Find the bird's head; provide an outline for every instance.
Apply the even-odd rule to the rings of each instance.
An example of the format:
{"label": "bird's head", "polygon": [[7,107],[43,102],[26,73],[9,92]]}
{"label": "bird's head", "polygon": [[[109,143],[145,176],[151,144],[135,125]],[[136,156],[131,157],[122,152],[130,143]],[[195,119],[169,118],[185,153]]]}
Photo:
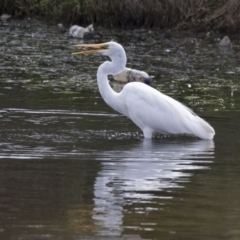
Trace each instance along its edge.
{"label": "bird's head", "polygon": [[[105,55],[111,58],[112,62],[111,63],[107,62],[105,62],[106,66],[108,65],[109,66],[109,74],[116,74],[122,71],[124,68],[126,64],[127,59],[126,58],[126,54],[123,48],[120,44],[117,43],[112,41],[112,42],[103,43],[99,44],[79,44],[74,46],[78,47],[82,47],[84,51],[76,52],[72,53],[72,55],[86,54],[90,54],[99,53],[103,55]],[[109,65],[108,64],[111,64],[111,68]]]}
{"label": "bird's head", "polygon": [[77,52],[72,53],[72,55],[86,54],[90,54],[99,53],[103,55],[109,56],[112,60],[115,58],[122,57],[122,56],[126,57],[125,52],[123,48],[120,44],[117,43],[112,41],[112,42],[103,43],[97,44],[78,44],[74,46],[78,47],[82,47],[83,49],[83,51]]}

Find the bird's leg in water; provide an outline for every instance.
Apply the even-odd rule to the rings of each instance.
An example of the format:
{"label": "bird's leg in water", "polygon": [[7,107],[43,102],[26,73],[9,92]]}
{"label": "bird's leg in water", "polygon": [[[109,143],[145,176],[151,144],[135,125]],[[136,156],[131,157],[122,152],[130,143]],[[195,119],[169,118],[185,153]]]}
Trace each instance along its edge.
{"label": "bird's leg in water", "polygon": [[153,133],[152,129],[148,128],[146,128],[142,129],[145,139],[146,138],[152,138]]}

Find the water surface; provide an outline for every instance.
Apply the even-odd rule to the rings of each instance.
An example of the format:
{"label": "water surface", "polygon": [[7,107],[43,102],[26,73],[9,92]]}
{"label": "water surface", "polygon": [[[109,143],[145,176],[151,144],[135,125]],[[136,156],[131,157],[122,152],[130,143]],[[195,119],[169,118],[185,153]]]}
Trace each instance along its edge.
{"label": "water surface", "polygon": [[179,239],[240,239],[240,193],[239,134],[240,102],[239,92],[240,50],[237,36],[229,36],[233,43],[232,48],[218,48],[218,42],[222,35],[218,35],[209,38],[206,34],[173,33],[156,30],[114,30],[102,29],[91,42],[105,42],[113,39],[124,45],[128,58],[128,67],[143,70],[154,76],[153,87],[182,102],[208,121],[217,130],[214,141],[206,141],[185,137],[158,136],[152,140],[144,140],[141,132],[131,121],[115,112],[106,105],[99,94],[96,81],[96,69],[105,58],[100,56],[71,56],[71,52],[75,51],[73,45],[84,41],[74,39],[58,30],[56,26],[50,26],[34,21],[11,22],[0,25],[0,52],[1,56],[0,69],[0,123],[0,233],[1,239]]}

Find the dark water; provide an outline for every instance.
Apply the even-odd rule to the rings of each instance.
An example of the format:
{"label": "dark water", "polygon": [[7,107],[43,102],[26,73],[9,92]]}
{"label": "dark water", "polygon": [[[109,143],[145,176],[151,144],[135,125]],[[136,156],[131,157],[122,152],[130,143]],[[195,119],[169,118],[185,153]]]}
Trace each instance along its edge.
{"label": "dark water", "polygon": [[128,56],[128,67],[137,68],[155,76],[153,86],[182,102],[206,119],[216,129],[216,138],[212,141],[204,141],[193,138],[160,136],[152,140],[144,140],[138,128],[127,119],[110,109],[103,101],[98,92],[96,80],[96,69],[104,58],[97,56],[70,56],[74,49],[73,45],[82,41],[68,37],[67,33],[59,32],[56,26],[47,26],[34,21],[4,23],[0,27],[0,107],[0,239],[165,239],[200,240],[225,239],[235,240],[240,239],[240,173],[239,145],[240,139],[240,98],[239,94],[240,54],[239,36],[229,36],[233,44],[232,49],[220,49],[217,44],[222,35],[208,37],[204,34],[173,34],[156,30],[101,30],[91,42],[105,42],[113,39],[123,44]]}

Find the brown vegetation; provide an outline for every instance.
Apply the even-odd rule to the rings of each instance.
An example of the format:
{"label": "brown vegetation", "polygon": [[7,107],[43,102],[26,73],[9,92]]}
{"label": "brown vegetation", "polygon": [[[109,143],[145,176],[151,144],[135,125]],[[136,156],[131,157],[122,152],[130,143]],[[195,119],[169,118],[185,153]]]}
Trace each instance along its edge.
{"label": "brown vegetation", "polygon": [[43,17],[49,20],[56,21],[62,21],[70,24],[74,23],[76,24],[85,25],[93,22],[96,25],[107,27],[145,27],[149,28],[153,27],[164,28],[190,29],[203,30],[237,31],[240,26],[240,0],[123,0],[119,1],[111,0],[2,0],[0,4],[0,14],[5,13],[10,14],[15,17]]}

